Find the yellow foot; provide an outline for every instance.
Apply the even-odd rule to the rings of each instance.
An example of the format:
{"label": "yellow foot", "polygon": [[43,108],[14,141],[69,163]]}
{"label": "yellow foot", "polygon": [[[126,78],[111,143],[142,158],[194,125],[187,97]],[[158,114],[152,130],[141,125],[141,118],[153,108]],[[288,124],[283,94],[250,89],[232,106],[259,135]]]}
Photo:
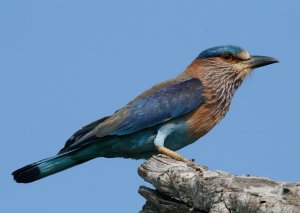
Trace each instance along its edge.
{"label": "yellow foot", "polygon": [[192,161],[187,159],[175,152],[165,147],[161,146],[155,146],[155,147],[159,153],[164,154],[171,158],[176,160],[181,161],[188,163],[192,162]]}
{"label": "yellow foot", "polygon": [[207,168],[203,167],[203,168],[201,166],[197,165],[194,161],[194,159],[190,160],[185,158],[177,153],[165,147],[161,146],[155,146],[155,147],[159,153],[164,154],[173,159],[187,163],[187,165],[196,170],[196,171],[203,172],[203,169],[205,170]]}

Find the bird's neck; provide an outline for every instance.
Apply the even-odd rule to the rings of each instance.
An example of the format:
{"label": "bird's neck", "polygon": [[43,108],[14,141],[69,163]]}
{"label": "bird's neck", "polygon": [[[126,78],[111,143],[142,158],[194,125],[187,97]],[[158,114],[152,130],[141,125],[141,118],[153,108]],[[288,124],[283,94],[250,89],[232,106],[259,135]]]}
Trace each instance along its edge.
{"label": "bird's neck", "polygon": [[227,74],[221,74],[223,73],[215,74],[217,73],[212,74],[206,73],[206,75],[201,76],[200,80],[204,86],[204,91],[203,95],[205,96],[206,100],[206,102],[212,104],[216,105],[216,109],[227,111],[232,100],[233,96],[238,88],[241,84],[243,80],[238,80],[235,76]]}
{"label": "bird's neck", "polygon": [[237,80],[237,76],[223,70],[225,72],[216,72],[215,69],[212,73],[208,70],[204,70],[203,66],[199,66],[198,61],[194,61],[185,71],[189,76],[193,78],[197,78],[201,81],[203,86],[203,90],[202,95],[205,100],[203,104],[189,115],[189,132],[191,132],[191,135],[195,140],[201,137],[211,130],[214,126],[220,122],[225,115],[228,110],[233,96],[236,90],[240,85],[243,81]]}
{"label": "bird's neck", "polygon": [[228,68],[224,67],[217,67],[213,70],[209,67],[205,69],[205,66],[201,66],[200,61],[196,60],[187,68],[185,72],[189,75],[194,78],[198,78],[202,82],[204,90],[203,95],[205,99],[207,104],[216,109],[216,112],[222,112],[222,115],[218,116],[223,117],[228,110],[232,99],[235,92],[242,82],[235,72],[234,72]]}

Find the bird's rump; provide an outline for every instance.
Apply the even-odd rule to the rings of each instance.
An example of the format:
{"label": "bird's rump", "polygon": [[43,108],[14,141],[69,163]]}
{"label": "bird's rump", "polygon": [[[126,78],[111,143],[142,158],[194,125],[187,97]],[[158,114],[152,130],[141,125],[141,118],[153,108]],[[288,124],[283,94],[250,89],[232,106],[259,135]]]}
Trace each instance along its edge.
{"label": "bird's rump", "polygon": [[106,116],[91,123],[85,126],[84,126],[73,134],[66,142],[64,146],[58,153],[59,154],[63,153],[63,152],[67,151],[70,146],[75,143],[85,135],[91,131],[101,123],[106,120],[110,116]]}

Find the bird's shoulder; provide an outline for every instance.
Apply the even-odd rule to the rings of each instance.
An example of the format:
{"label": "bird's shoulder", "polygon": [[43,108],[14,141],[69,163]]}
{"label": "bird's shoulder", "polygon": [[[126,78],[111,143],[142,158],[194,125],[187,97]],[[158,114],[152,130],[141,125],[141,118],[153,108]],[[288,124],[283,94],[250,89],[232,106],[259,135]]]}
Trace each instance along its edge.
{"label": "bird's shoulder", "polygon": [[161,82],[153,86],[142,93],[135,98],[130,102],[127,104],[129,105],[133,104],[142,99],[153,94],[161,89],[174,85],[178,84],[185,81],[192,79],[186,72],[182,72],[175,78]]}

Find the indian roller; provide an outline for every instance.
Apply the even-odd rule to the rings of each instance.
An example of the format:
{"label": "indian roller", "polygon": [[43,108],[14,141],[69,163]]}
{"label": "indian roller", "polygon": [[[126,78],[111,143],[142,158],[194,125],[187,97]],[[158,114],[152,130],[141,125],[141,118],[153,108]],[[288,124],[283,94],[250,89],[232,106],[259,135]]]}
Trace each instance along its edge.
{"label": "indian roller", "polygon": [[196,141],[210,131],[225,115],[228,110],[234,94],[245,78],[251,73],[253,69],[278,62],[275,58],[264,56],[252,56],[243,48],[230,45],[210,48],[200,53],[185,70],[176,77],[158,84],[147,90],[113,114],[95,121],[81,128],[70,137],[57,155],[31,164],[17,170],[12,173],[16,182],[23,183],[29,183],[85,162],[98,157],[112,158],[117,157],[137,159],[147,159],[153,155],[161,153],[177,160],[186,161],[188,160],[174,151],[180,149]]}

